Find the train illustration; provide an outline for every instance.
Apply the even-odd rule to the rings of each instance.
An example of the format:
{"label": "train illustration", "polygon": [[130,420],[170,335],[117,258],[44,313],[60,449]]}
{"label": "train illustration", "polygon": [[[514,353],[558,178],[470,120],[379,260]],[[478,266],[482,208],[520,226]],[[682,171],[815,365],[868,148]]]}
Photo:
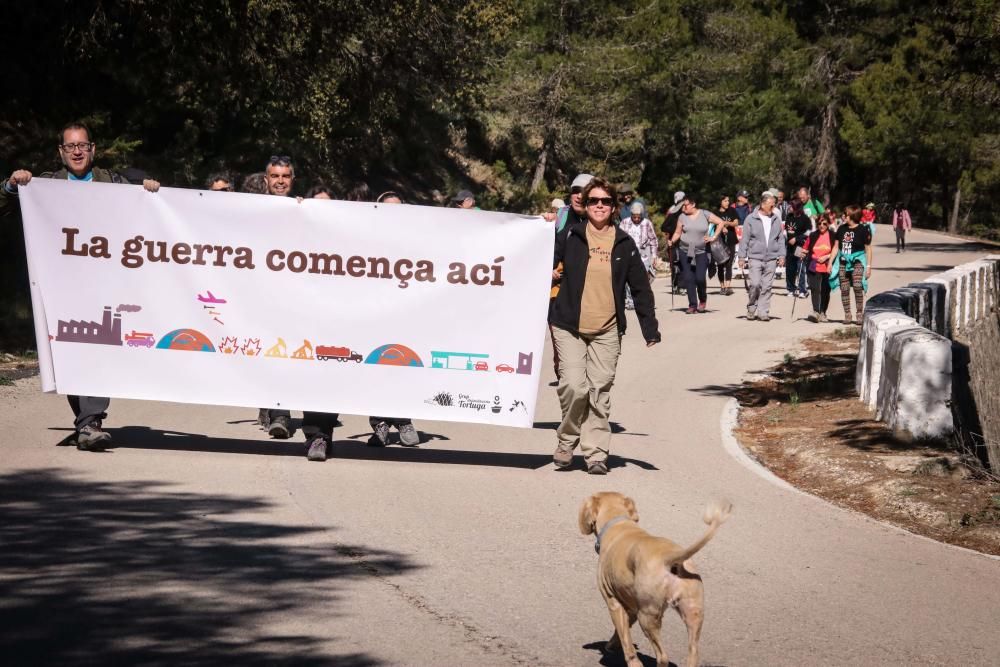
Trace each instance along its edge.
{"label": "train illustration", "polygon": [[341,362],[353,361],[360,364],[363,360],[362,355],[348,347],[342,347],[318,345],[315,349],[315,359],[324,361],[332,359]]}

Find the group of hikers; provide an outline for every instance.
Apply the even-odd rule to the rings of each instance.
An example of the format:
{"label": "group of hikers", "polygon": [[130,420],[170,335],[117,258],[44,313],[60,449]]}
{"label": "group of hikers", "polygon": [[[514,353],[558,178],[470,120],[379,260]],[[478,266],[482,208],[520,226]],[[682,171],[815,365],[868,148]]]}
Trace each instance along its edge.
{"label": "group of hikers", "polygon": [[[628,220],[622,217],[621,227],[632,235],[652,276],[658,255],[669,265],[673,293],[686,292],[688,300],[687,314],[707,313],[708,279],[717,274],[720,296],[732,296],[734,270],[743,277],[748,299],[747,320],[770,321],[770,306],[774,277],[783,270],[787,296],[812,300],[810,322],[827,322],[831,291],[840,290],[845,323],[860,322],[864,297],[872,267],[871,246],[877,224],[876,204],[846,206],[842,211],[827,209],[804,186],[796,189],[794,199],[787,200],[783,189],[769,188],[752,203],[749,191],[740,190],[733,201],[729,195],[721,195],[716,206],[702,207],[697,196],[676,191],[660,228],[665,242],[659,244],[643,204],[633,209]],[[905,251],[906,234],[912,227],[912,218],[901,201],[893,209],[891,224],[896,234],[896,253]],[[851,293],[854,292],[855,310],[851,310]]]}
{"label": "group of hikers", "polygon": [[[626,311],[634,311],[647,348],[661,341],[652,287],[661,255],[670,263],[674,287],[687,289],[688,315],[707,311],[707,275],[717,273],[720,283],[719,295],[731,296],[734,265],[742,272],[748,296],[747,320],[768,321],[773,282],[778,269],[784,267],[787,292],[794,297],[812,296],[814,322],[826,321],[831,290],[840,285],[846,323],[851,323],[850,292],[854,292],[859,322],[872,265],[872,239],[875,223],[875,205],[845,207],[842,213],[825,209],[803,186],[789,202],[781,190],[766,190],[753,205],[748,190],[737,192],[735,205],[724,195],[715,207],[703,208],[696,196],[677,191],[661,228],[665,241],[660,244],[645,201],[629,187],[617,187],[603,178],[581,173],[571,182],[568,205],[557,199],[545,218],[554,223],[555,235],[549,322],[561,415],[553,461],[558,469],[571,468],[577,446],[583,451],[587,473],[607,474],[610,442],[610,397],[627,322]],[[59,134],[58,152],[64,168],[39,177],[83,182],[140,183],[149,192],[158,192],[160,183],[135,170],[121,174],[94,166],[96,145],[86,124],[69,122]],[[103,450],[112,438],[102,427],[109,405],[109,398],[69,396],[76,426],[72,440],[81,450]],[[272,155],[261,172],[242,179],[242,192],[292,197],[296,173],[290,156]],[[308,460],[326,461],[338,414],[305,411],[302,422]],[[397,428],[402,445],[417,446],[420,436],[409,419],[370,417],[373,432],[369,445],[389,445],[391,427]],[[0,185],[0,215],[17,209],[18,189],[32,181],[31,171],[18,168]],[[293,432],[289,410],[261,409],[257,420],[273,438],[287,439]],[[390,190],[375,197],[363,183],[346,192],[345,200],[402,204],[401,195]],[[905,232],[911,228],[910,216],[900,203],[893,214],[898,252],[905,249]],[[215,173],[205,183],[206,189],[236,191],[236,178],[227,173]],[[476,209],[475,194],[462,189],[449,199],[452,207]],[[307,191],[306,198],[335,199],[332,189],[320,184]]]}

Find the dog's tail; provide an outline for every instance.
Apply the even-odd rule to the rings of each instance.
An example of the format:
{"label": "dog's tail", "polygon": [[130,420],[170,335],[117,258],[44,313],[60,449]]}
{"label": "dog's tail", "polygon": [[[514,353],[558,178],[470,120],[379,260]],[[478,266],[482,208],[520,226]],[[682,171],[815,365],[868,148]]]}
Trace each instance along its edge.
{"label": "dog's tail", "polygon": [[694,556],[698,552],[713,538],[719,526],[730,517],[733,509],[732,504],[728,501],[714,501],[707,506],[703,519],[709,527],[703,536],[695,543],[678,553],[671,555],[667,562],[668,566],[683,562]]}

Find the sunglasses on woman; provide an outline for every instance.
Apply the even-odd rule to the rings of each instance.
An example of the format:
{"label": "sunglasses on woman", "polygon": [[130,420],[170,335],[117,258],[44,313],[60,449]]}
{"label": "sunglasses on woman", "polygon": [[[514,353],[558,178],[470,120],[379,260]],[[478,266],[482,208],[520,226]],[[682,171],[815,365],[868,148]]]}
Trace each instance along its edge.
{"label": "sunglasses on woman", "polygon": [[611,207],[615,200],[611,197],[588,197],[586,204],[588,206],[593,206],[602,205],[606,207]]}

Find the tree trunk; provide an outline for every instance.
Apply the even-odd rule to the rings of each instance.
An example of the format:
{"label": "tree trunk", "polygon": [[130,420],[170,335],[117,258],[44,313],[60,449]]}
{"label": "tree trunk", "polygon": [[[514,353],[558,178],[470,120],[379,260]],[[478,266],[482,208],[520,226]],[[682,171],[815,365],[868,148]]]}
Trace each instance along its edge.
{"label": "tree trunk", "polygon": [[547,164],[549,149],[549,142],[546,140],[538,157],[533,177],[531,182],[530,191],[532,193],[536,192],[542,184]]}
{"label": "tree trunk", "polygon": [[961,199],[961,188],[959,183],[956,187],[952,212],[949,218],[948,225],[948,233],[957,235],[958,231],[959,214]]}

